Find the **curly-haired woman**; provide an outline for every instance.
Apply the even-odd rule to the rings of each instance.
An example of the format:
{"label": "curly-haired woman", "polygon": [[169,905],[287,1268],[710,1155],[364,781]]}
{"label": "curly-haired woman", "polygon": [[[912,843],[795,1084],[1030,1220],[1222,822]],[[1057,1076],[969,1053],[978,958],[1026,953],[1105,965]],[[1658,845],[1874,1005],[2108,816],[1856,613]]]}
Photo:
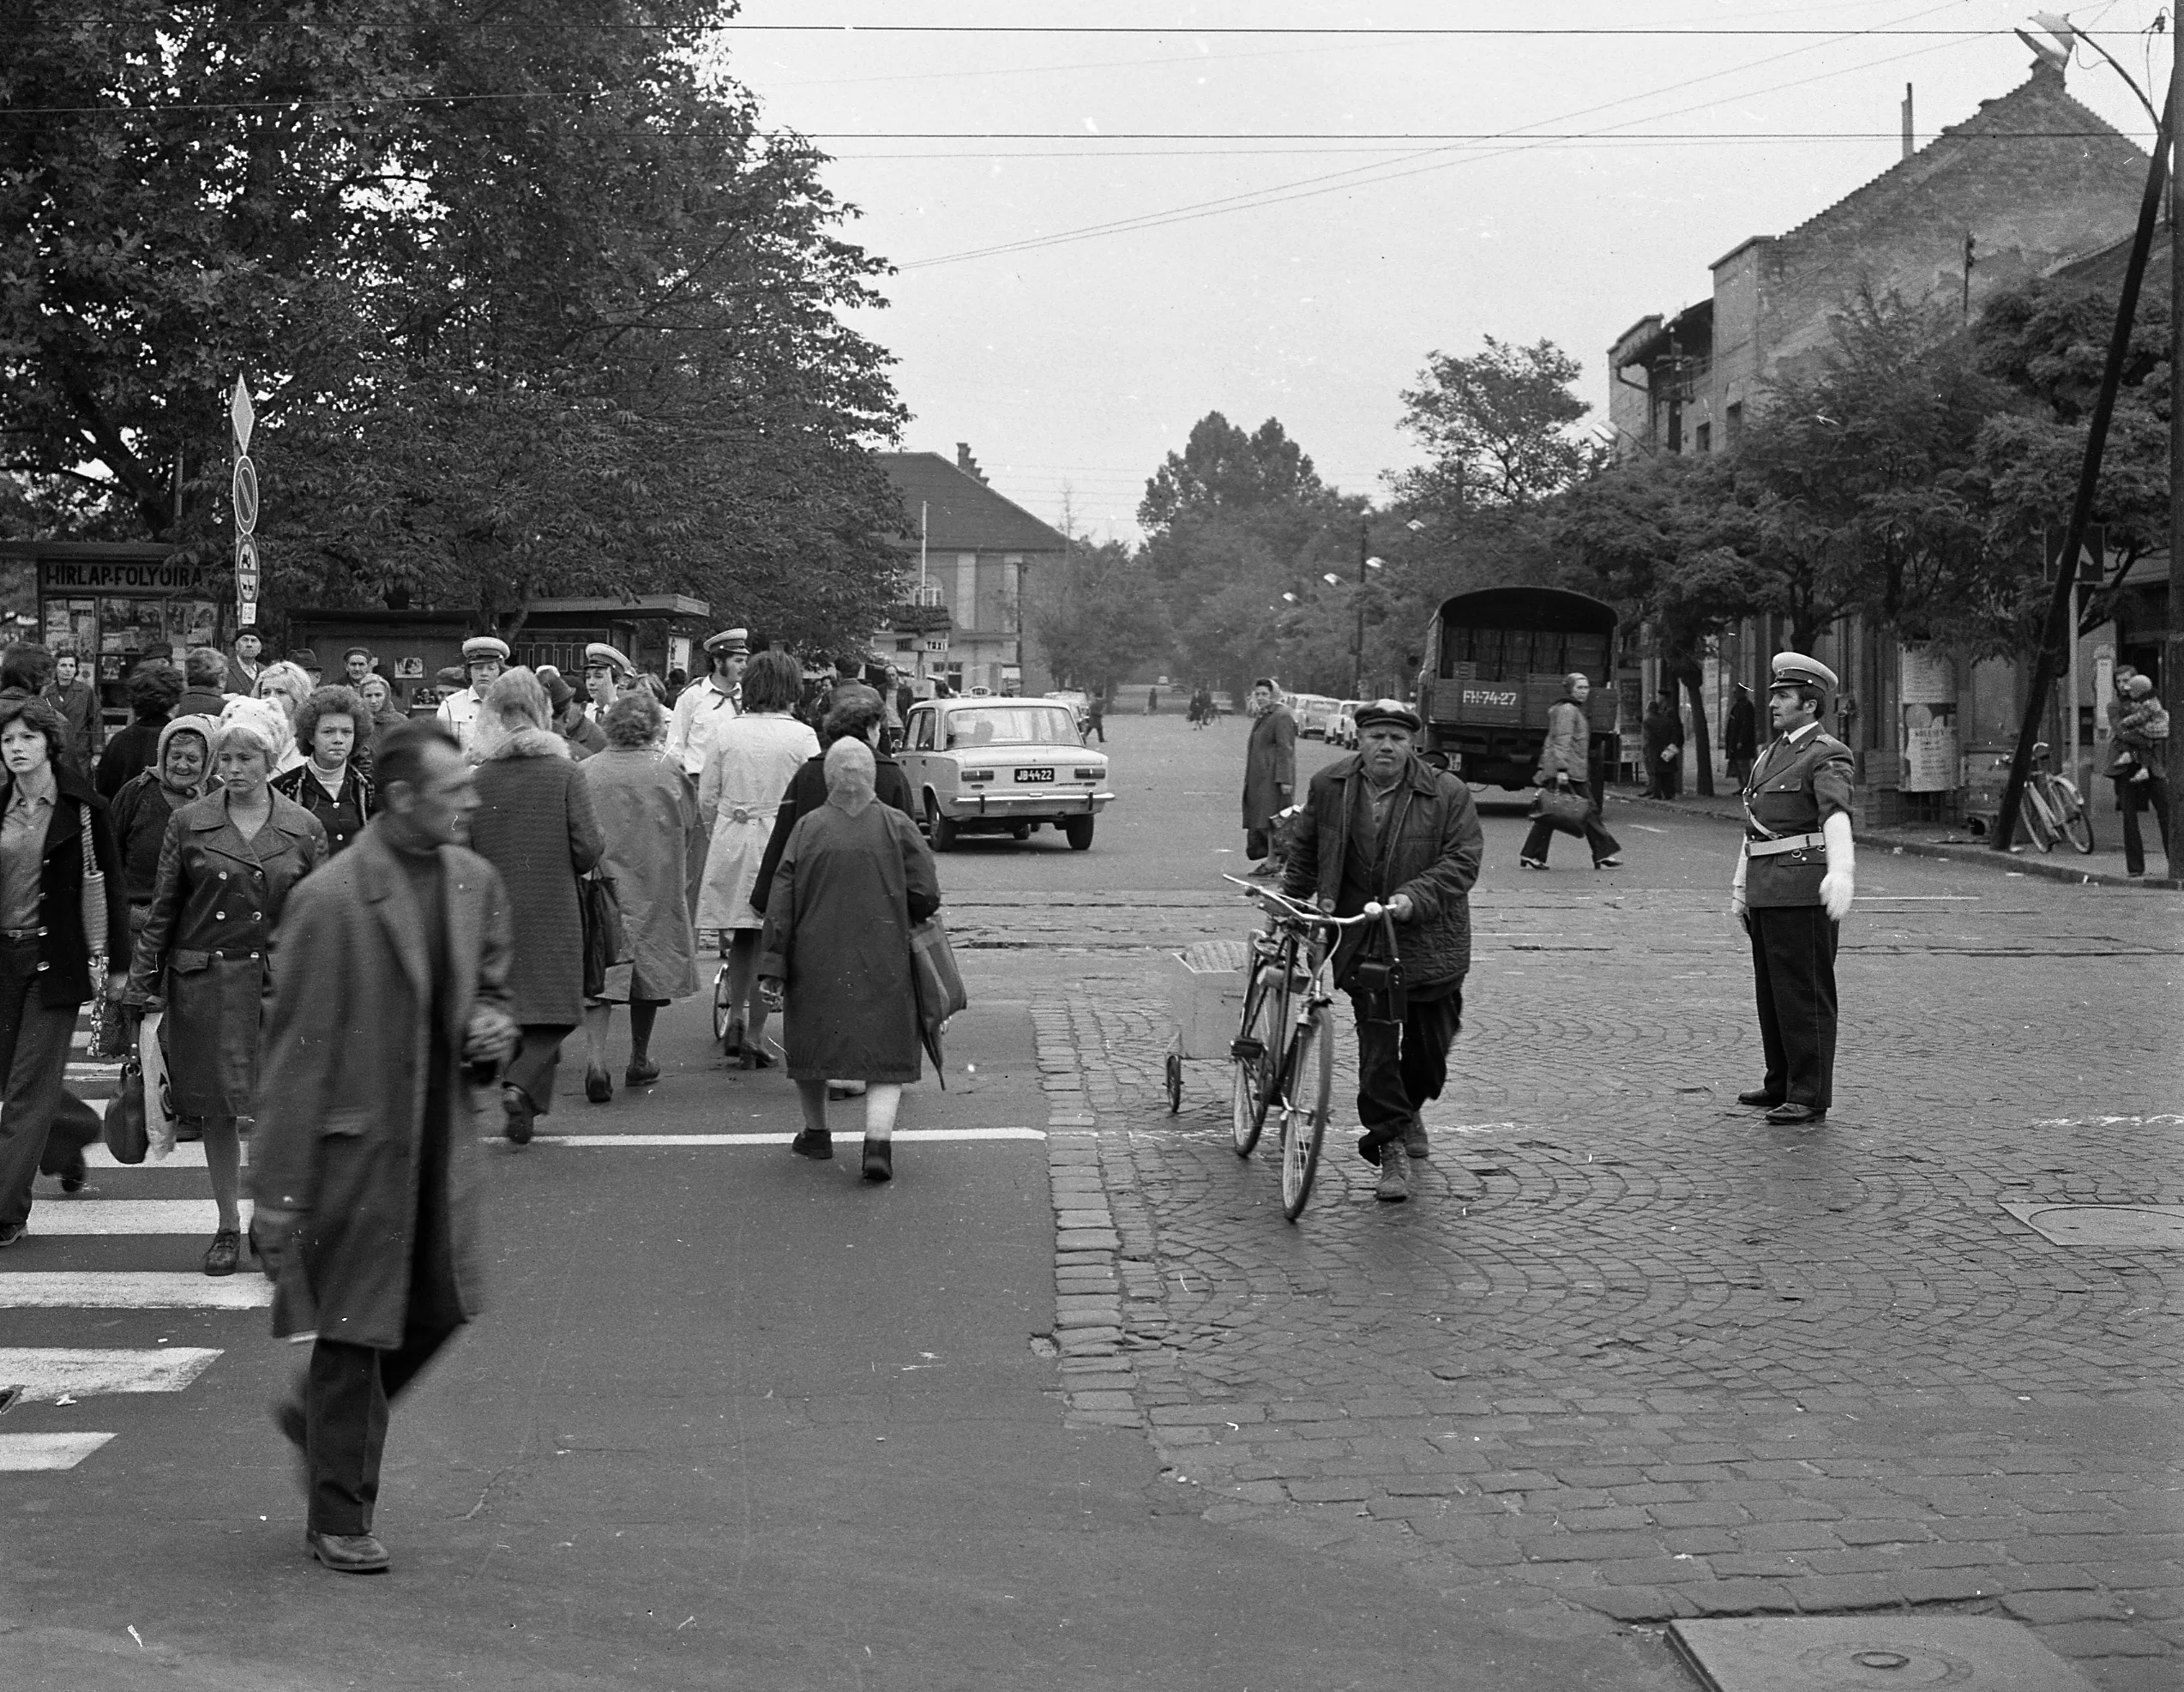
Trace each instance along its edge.
{"label": "curly-haired woman", "polygon": [[376,784],[355,760],[361,738],[370,731],[369,709],[359,695],[345,685],[315,689],[298,712],[293,725],[296,743],[309,752],[304,762],[273,779],[273,789],[317,816],[327,832],[329,853],[338,852],[357,837],[376,809]]}

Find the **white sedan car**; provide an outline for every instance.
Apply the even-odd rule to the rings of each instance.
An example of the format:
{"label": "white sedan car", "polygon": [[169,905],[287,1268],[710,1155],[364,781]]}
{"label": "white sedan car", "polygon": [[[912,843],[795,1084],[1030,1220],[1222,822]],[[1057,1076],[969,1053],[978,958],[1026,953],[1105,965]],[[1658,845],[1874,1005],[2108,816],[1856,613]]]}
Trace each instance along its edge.
{"label": "white sedan car", "polygon": [[1097,813],[1112,800],[1105,753],[1086,749],[1079,741],[1075,711],[1068,702],[1053,698],[950,698],[915,703],[906,720],[902,747],[898,755],[934,851],[949,851],[966,832],[1006,833],[1021,840],[1042,825],[1062,830],[1073,851],[1090,849]]}

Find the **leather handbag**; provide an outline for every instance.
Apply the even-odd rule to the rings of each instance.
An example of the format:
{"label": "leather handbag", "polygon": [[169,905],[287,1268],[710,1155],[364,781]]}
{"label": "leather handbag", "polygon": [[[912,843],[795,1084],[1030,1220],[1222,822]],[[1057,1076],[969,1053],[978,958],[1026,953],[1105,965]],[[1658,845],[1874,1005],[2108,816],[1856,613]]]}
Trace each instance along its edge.
{"label": "leather handbag", "polygon": [[921,1024],[936,1029],[968,1005],[967,995],[944,924],[937,914],[912,926],[910,939],[912,967]]}
{"label": "leather handbag", "polygon": [[1530,814],[1532,819],[1548,821],[1557,832],[1579,836],[1583,835],[1590,809],[1589,799],[1567,789],[1558,786],[1543,786],[1538,791]]}
{"label": "leather handbag", "polygon": [[93,834],[93,813],[87,803],[80,805],[81,815],[81,839],[82,866],[80,900],[80,911],[87,950],[94,965],[109,952],[106,878],[96,862]]}
{"label": "leather handbag", "polygon": [[132,1165],[144,1163],[149,1147],[145,1075],[141,1062],[133,1056],[123,1063],[118,1095],[107,1108],[101,1129],[106,1147],[117,1163]]}
{"label": "leather handbag", "polygon": [[605,992],[607,974],[614,966],[630,961],[632,954],[612,880],[595,873],[579,878],[578,891],[583,936],[582,992],[587,998],[598,999]]}

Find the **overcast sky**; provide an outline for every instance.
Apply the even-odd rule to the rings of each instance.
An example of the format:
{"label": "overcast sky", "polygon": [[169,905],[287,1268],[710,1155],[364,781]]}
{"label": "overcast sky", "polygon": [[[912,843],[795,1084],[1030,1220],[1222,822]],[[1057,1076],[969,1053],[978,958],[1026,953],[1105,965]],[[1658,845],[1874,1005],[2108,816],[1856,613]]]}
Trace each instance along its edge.
{"label": "overcast sky", "polygon": [[[1921,142],[2025,80],[2031,55],[2009,32],[2030,16],[2009,0],[1781,4],[1775,0],[1393,0],[1393,3],[1022,3],[1022,0],[749,0],[723,39],[731,71],[762,99],[768,120],[809,135],[833,157],[826,178],[862,212],[848,236],[899,268],[861,328],[894,352],[910,448],[948,453],[967,440],[996,488],[1052,521],[1070,494],[1080,531],[1131,538],[1144,481],[1209,409],[1248,429],[1276,415],[1334,485],[1377,495],[1383,472],[1414,460],[1399,399],[1433,350],[1468,353],[1489,334],[1525,345],[1548,337],[1583,362],[1582,393],[1604,420],[1607,344],[1633,320],[1705,296],[1710,263],[1749,236],[1791,227],[1886,168],[1900,155],[1900,104],[1910,81]],[[2162,9],[2155,0],[2109,0],[2072,10],[2149,89],[2166,84],[2169,41],[2141,33]],[[2082,51],[2068,75],[2071,92],[2145,145],[2152,126],[2122,81]],[[1499,27],[1533,32],[1505,35],[1365,33]],[[917,33],[839,26],[984,26]],[[1148,34],[1068,33],[1066,25],[1152,29]]]}

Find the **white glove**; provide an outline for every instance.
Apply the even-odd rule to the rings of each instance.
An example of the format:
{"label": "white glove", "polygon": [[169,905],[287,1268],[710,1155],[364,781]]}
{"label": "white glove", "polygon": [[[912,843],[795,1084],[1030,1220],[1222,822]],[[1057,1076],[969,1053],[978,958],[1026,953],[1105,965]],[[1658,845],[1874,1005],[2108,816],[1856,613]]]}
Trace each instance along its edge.
{"label": "white glove", "polygon": [[1831,920],[1839,923],[1847,916],[1854,899],[1856,858],[1850,817],[1839,811],[1829,816],[1822,826],[1828,867],[1819,888],[1822,905]]}
{"label": "white glove", "polygon": [[1855,893],[1854,877],[1850,872],[1831,870],[1823,877],[1819,889],[1822,905],[1832,920],[1840,922],[1846,917],[1851,906]]}

